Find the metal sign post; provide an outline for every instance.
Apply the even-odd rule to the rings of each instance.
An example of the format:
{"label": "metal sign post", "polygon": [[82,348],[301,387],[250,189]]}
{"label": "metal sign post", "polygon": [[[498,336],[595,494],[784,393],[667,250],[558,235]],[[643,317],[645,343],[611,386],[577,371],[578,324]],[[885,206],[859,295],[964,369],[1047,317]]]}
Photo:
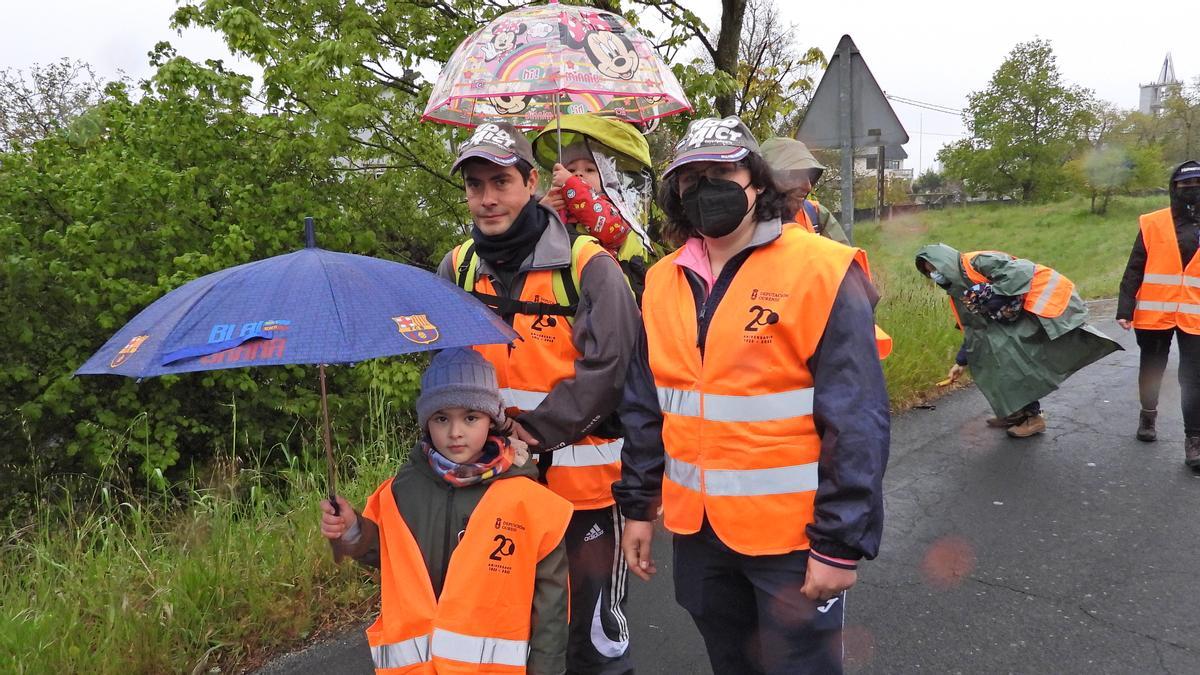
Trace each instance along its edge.
{"label": "metal sign post", "polygon": [[[838,127],[839,145],[841,149],[841,216],[840,220],[849,241],[853,242],[854,206],[853,184],[854,180],[854,142],[852,122],[852,111],[854,105],[852,83],[851,58],[843,54],[843,45],[849,38],[845,35],[839,43],[835,57],[843,56],[839,60],[839,88]],[[832,60],[830,66],[831,71],[833,67]]]}

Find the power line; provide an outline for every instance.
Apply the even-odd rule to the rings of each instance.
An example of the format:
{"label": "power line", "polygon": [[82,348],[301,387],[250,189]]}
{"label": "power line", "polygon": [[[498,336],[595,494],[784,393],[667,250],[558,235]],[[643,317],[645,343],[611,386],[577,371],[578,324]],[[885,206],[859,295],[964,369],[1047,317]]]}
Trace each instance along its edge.
{"label": "power line", "polygon": [[953,114],[960,114],[964,111],[960,109],[942,105],[913,99],[896,95],[885,94],[889,99],[910,105]]}
{"label": "power line", "polygon": [[937,104],[925,102],[885,93],[887,99],[908,105],[933,111],[957,116],[962,114],[963,110]]}

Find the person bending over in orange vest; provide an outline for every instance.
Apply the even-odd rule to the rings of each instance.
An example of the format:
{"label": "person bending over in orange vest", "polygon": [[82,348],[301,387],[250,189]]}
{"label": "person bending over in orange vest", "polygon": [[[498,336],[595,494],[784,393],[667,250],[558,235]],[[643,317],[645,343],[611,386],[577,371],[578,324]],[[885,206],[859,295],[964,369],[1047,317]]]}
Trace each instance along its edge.
{"label": "person bending over in orange vest", "polygon": [[961,252],[942,243],[923,247],[915,255],[915,267],[948,295],[951,311],[964,338],[948,377],[951,382],[958,380],[969,366],[975,383],[996,414],[985,422],[990,428],[1005,429],[1009,437],[1024,438],[1045,432],[1047,425],[1039,402],[1073,373],[1122,347],[1086,322],[1089,313],[1071,281],[1053,269],[997,251]]}
{"label": "person bending over in orange vest", "polygon": [[1170,207],[1140,216],[1139,230],[1121,283],[1116,318],[1124,330],[1134,329],[1140,350],[1139,389],[1141,409],[1136,438],[1149,442],[1157,439],[1156,424],[1159,390],[1168,360],[1172,338],[1178,342],[1180,353],[1178,376],[1180,384],[1185,437],[1185,465],[1200,471],[1200,256],[1197,252],[1200,247],[1200,163],[1189,159],[1173,171],[1169,188]]}
{"label": "person bending over in orange vest", "polygon": [[656,570],[649,551],[659,503],[666,528],[674,533],[674,579],[676,600],[690,613],[703,638],[714,673],[841,673],[845,591],[855,584],[858,561],[878,554],[883,522],[882,480],[888,457],[890,416],[872,312],[879,296],[870,282],[863,252],[782,223],[784,198],[750,131],[737,117],[696,119],[678,143],[658,200],[668,218],[664,231],[680,248],[649,269],[644,299],[643,332],[629,370],[620,414],[626,430],[621,479],[612,490],[628,520],[622,550],[631,570],[645,580]]}
{"label": "person bending over in orange vest", "polygon": [[332,542],[336,561],[348,556],[381,572],[381,605],[378,619],[366,631],[377,673],[565,673],[568,618],[568,574],[564,535],[573,510],[570,503],[536,482],[537,470],[523,441],[502,436],[501,428],[512,428],[503,411],[493,366],[471,349],[452,349],[438,352],[423,375],[416,409],[423,437],[395,477],[384,482],[369,499],[360,516],[344,498],[337,496],[337,512],[326,499],[322,501],[321,533]]}

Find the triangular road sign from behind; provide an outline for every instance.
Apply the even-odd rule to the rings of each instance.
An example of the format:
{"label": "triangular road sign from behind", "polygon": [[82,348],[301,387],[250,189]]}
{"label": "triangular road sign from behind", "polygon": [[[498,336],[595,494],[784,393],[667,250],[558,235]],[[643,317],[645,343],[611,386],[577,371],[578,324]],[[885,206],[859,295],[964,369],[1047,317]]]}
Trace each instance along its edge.
{"label": "triangular road sign from behind", "polygon": [[[850,134],[853,147],[901,145],[909,141],[909,137],[850,36],[843,35],[816,90],[796,137],[811,148],[839,149],[843,147],[844,136],[841,129],[843,93],[848,93]],[[849,91],[844,92],[842,81],[847,73],[844,63],[849,60]]]}
{"label": "triangular road sign from behind", "polygon": [[[853,173],[854,148],[876,146],[897,146],[908,142],[909,137],[849,35],[843,35],[813,96],[796,136],[810,148],[838,149],[841,153],[841,223],[849,239],[853,242],[854,203],[853,180],[847,180]],[[879,169],[881,196],[884,164],[880,162]]]}

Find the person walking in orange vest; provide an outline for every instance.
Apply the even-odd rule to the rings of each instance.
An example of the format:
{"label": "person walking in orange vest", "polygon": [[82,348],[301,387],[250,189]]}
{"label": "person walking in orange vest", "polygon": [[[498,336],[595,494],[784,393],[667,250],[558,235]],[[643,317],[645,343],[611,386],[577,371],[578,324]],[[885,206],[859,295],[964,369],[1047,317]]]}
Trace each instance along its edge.
{"label": "person walking in orange vest", "polygon": [[792,138],[774,137],[764,141],[761,148],[762,154],[774,171],[777,184],[785,193],[787,198],[784,222],[795,222],[810,231],[844,244],[850,243],[841,225],[826,207],[820,204],[812,195],[813,186],[818,182],[826,167],[819,163],[803,142]]}
{"label": "person walking in orange vest", "polygon": [[620,481],[613,491],[628,520],[622,549],[631,570],[645,580],[657,570],[650,554],[653,524],[660,505],[666,528],[674,533],[674,578],[677,601],[690,613],[703,638],[715,673],[839,673],[842,669],[841,633],[846,590],[855,584],[858,562],[878,554],[883,521],[882,481],[889,450],[889,406],[875,336],[873,308],[879,297],[869,280],[863,252],[782,223],[783,196],[751,133],[737,117],[695,119],[676,148],[658,199],[668,219],[663,231],[679,248],[649,269],[643,307],[644,332],[629,370],[621,414],[627,433]]}
{"label": "person walking in orange vest", "polygon": [[1200,256],[1196,253],[1200,245],[1200,163],[1190,160],[1175,168],[1169,185],[1170,207],[1141,216],[1138,233],[1121,283],[1117,311],[1117,321],[1125,330],[1134,329],[1140,350],[1139,391],[1141,410],[1136,438],[1148,442],[1156,440],[1157,403],[1173,337],[1178,341],[1180,355],[1178,377],[1180,384],[1185,437],[1185,465],[1200,471]]}
{"label": "person walking in orange vest", "polygon": [[617,551],[624,521],[614,504],[612,485],[620,476],[621,427],[615,415],[629,359],[636,343],[639,313],[632,291],[618,263],[594,238],[579,234],[533,196],[538,182],[531,143],[509,124],[483,124],[461,147],[451,172],[461,171],[474,224],[469,240],[449,251],[437,272],[472,293],[510,323],[521,338],[512,344],[476,347],[496,369],[501,395],[517,437],[527,442],[537,458],[541,481],[576,508],[565,538],[571,576],[571,620],[567,662],[569,673],[631,673],[628,624],[624,614],[626,573]]}
{"label": "person walking in orange vest", "polygon": [[948,377],[951,382],[958,380],[969,366],[975,383],[996,414],[985,422],[990,428],[1005,429],[1009,437],[1024,438],[1045,432],[1046,424],[1039,399],[1052,392],[1073,373],[1119,349],[1120,345],[1086,322],[1089,314],[1072,281],[1053,269],[997,251],[976,251],[964,253],[942,243],[919,248],[914,259],[917,270],[946,292],[957,326],[963,333],[963,341]]}
{"label": "person walking in orange vest", "polygon": [[381,605],[378,619],[366,631],[377,673],[565,673],[568,617],[568,574],[564,537],[572,511],[570,504],[536,482],[537,473],[524,442],[499,435],[506,422],[492,365],[469,348],[438,352],[423,375],[416,410],[423,437],[396,476],[384,482],[369,499],[361,515],[339,495],[337,513],[326,499],[322,501],[321,532],[332,542],[336,561],[348,556],[380,571]]}

